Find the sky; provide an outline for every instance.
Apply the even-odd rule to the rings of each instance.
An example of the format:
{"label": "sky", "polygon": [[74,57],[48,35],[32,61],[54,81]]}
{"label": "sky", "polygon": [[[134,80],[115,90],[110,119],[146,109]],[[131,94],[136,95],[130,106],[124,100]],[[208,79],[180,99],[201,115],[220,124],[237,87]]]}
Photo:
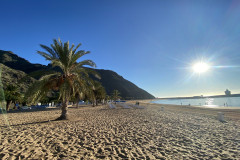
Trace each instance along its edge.
{"label": "sky", "polygon": [[[20,0],[0,0],[1,7],[0,14],[0,50],[4,50],[11,51],[33,63],[38,63],[47,65],[49,62],[35,52],[38,50],[43,51],[38,44],[51,45],[53,39],[61,38],[63,42],[68,41],[75,44],[82,43],[81,49],[92,52],[84,56],[82,60],[87,59],[93,60],[97,65],[97,69],[113,70],[128,80],[157,97],[191,96],[224,94],[224,90],[228,89],[234,93],[240,93],[240,1],[222,0],[183,0],[179,1],[175,0]],[[200,74],[193,72],[192,66],[201,60],[211,66],[208,71]]]}

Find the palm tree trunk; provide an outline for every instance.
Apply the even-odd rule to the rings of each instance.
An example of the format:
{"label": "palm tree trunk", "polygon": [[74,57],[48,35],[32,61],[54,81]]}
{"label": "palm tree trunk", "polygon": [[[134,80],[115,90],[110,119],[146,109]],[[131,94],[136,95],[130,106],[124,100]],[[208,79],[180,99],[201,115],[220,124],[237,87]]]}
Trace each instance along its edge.
{"label": "palm tree trunk", "polygon": [[61,115],[62,119],[67,119],[67,113],[68,105],[68,101],[67,101],[63,104],[62,109],[62,114]]}
{"label": "palm tree trunk", "polygon": [[7,101],[6,108],[7,111],[9,111],[10,106],[12,102],[13,101]]}
{"label": "palm tree trunk", "polygon": [[76,108],[79,108],[79,104],[80,100],[78,97],[76,103],[77,103],[76,106]]}
{"label": "palm tree trunk", "polygon": [[94,108],[96,104],[96,100],[94,98],[92,101],[92,105]]}
{"label": "palm tree trunk", "polygon": [[94,96],[92,99],[92,107],[95,107],[96,104],[96,100]]}
{"label": "palm tree trunk", "polygon": [[68,113],[67,115],[68,107],[68,102],[70,101],[66,100],[64,101],[63,101],[61,109],[62,109],[62,112],[60,117],[56,119],[59,120],[67,120],[68,118]]}
{"label": "palm tree trunk", "polygon": [[14,110],[17,109],[16,102],[14,104],[14,109],[13,107]]}

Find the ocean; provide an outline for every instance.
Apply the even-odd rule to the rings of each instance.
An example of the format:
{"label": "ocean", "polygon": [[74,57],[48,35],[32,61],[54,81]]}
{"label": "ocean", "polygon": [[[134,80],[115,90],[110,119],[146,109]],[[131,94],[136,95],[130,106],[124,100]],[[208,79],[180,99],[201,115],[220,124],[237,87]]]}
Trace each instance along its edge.
{"label": "ocean", "polygon": [[240,107],[240,97],[219,97],[217,98],[208,98],[190,99],[169,99],[155,100],[150,103],[165,104],[184,105],[198,106],[213,107]]}

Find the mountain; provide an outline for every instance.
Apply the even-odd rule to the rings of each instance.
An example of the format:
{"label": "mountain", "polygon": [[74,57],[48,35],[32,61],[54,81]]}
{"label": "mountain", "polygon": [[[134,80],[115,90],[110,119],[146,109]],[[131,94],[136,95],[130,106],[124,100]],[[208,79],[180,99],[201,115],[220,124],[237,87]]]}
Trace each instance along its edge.
{"label": "mountain", "polygon": [[123,77],[119,75],[115,72],[110,70],[96,69],[96,70],[101,76],[101,77],[100,81],[105,88],[109,96],[113,91],[115,89],[119,91],[121,97],[124,97],[124,99],[154,99],[154,97],[144,90],[138,87],[134,84],[131,82],[123,78]]}
{"label": "mountain", "polygon": [[[46,74],[52,73],[59,69],[57,67],[53,68],[50,64],[46,66],[47,65],[37,64],[33,64],[23,58],[20,57],[10,51],[6,51],[0,50],[0,63],[4,64],[3,69],[3,83],[12,82],[10,83],[17,84],[22,87],[20,88],[25,91],[31,84],[42,76]],[[136,85],[119,75],[115,72],[110,70],[96,69],[95,70],[100,74],[101,78],[99,81],[100,81],[106,90],[107,94],[111,95],[115,89],[119,91],[120,92],[120,96],[124,99],[151,99],[155,98],[155,97],[144,90],[136,86]],[[18,80],[22,82],[20,83],[18,84]],[[23,78],[24,76],[26,79],[25,81]]]}
{"label": "mountain", "polygon": [[45,69],[48,67],[40,64],[33,64],[26,60],[18,56],[10,51],[6,51],[0,50],[0,63],[4,64],[4,65],[9,67],[13,69],[22,71],[28,74],[35,71]]}

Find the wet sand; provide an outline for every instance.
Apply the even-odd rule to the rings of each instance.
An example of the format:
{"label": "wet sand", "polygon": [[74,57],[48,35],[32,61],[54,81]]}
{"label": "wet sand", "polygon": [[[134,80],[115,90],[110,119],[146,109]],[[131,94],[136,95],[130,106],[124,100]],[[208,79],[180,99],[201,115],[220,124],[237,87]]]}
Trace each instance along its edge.
{"label": "wet sand", "polygon": [[[118,105],[116,109],[111,109],[107,106],[101,106],[95,107],[87,106],[80,108],[69,108],[69,114],[72,120],[64,121],[51,121],[58,117],[61,111],[57,109],[31,112],[0,114],[0,159],[240,159],[240,110],[223,110],[226,122],[219,122],[217,118],[218,110],[200,108],[196,108],[185,106],[164,105],[164,111],[162,110],[161,105],[144,103],[139,104],[146,107],[143,109],[124,109]],[[6,125],[7,121],[11,126]]]}

